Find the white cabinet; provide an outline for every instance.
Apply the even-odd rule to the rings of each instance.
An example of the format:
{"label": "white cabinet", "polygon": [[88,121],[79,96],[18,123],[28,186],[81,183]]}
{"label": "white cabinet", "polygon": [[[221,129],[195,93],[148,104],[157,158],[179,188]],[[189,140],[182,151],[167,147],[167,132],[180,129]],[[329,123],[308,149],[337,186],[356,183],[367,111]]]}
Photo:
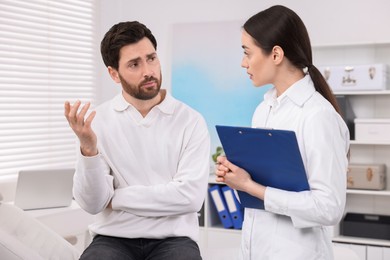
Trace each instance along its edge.
{"label": "white cabinet", "polygon": [[[382,191],[360,190],[347,190],[347,200],[345,212],[386,215],[390,215],[390,178],[387,177],[386,185],[387,189]],[[348,99],[357,118],[390,118],[390,91],[378,91],[364,92],[358,92],[334,93],[338,95],[343,95]],[[381,141],[369,142],[365,141],[351,140],[351,153],[350,164],[359,164],[363,163],[368,164],[373,164],[377,163],[386,165],[388,176],[390,169],[390,142],[386,141]],[[335,234],[334,241],[359,244],[365,244],[377,246],[385,246],[390,247],[390,241],[388,240],[359,238],[342,236],[339,235],[339,228],[335,228]]]}
{"label": "white cabinet", "polygon": [[366,246],[362,245],[347,244],[341,243],[333,243],[333,247],[334,257],[335,260],[366,260],[367,248]]}
{"label": "white cabinet", "polygon": [[386,247],[374,246],[370,246],[354,244],[342,243],[334,243],[334,252],[335,260],[346,260],[344,259],[353,260],[390,260],[390,248]]}
{"label": "white cabinet", "polygon": [[390,258],[390,248],[386,247],[368,246],[367,245],[366,257],[367,255],[366,260],[389,260]]}
{"label": "white cabinet", "polygon": [[[375,164],[373,163],[385,164],[387,169],[387,188],[383,191],[357,190],[347,190],[347,199],[345,212],[371,214],[390,215],[390,142],[382,140],[371,142],[355,140],[351,140],[351,153],[350,164]],[[318,46],[313,48],[314,65],[320,66],[357,65],[377,64],[381,63],[390,65],[390,43],[381,43],[379,44],[372,43],[368,44],[345,45],[325,46]],[[350,103],[356,118],[367,119],[390,119],[390,85],[387,90],[381,91],[355,91],[335,92],[335,95],[343,95]],[[334,233],[334,241],[344,243],[359,252],[359,255],[365,255],[364,259],[390,259],[383,256],[388,253],[390,246],[390,240],[361,238],[356,237],[340,236],[340,230],[338,225]]]}

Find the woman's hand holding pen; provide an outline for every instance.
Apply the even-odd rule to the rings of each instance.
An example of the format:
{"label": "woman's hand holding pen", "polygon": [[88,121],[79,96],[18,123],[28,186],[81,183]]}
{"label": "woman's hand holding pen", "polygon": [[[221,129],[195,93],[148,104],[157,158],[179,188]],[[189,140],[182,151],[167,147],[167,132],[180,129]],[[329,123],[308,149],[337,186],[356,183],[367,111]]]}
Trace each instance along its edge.
{"label": "woman's hand holding pen", "polygon": [[223,182],[230,187],[234,189],[246,192],[260,199],[264,200],[264,198],[266,187],[258,183],[254,182],[248,172],[241,168],[228,161],[225,156],[218,156],[217,159],[217,165],[215,173],[217,182]]}

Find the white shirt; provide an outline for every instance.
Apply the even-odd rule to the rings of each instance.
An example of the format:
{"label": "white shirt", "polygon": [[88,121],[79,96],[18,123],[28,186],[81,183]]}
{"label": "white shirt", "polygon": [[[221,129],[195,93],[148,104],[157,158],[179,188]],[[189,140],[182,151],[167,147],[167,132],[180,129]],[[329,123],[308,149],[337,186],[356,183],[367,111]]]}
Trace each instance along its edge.
{"label": "white shirt", "polygon": [[[74,179],[74,197],[83,209],[93,214],[97,214],[97,221],[89,227],[93,235],[99,234],[127,238],[162,238],[180,236],[186,236],[197,241],[199,230],[197,213],[200,209],[207,193],[207,186],[209,173],[210,151],[210,141],[206,123],[200,114],[186,105],[178,101],[167,93],[163,102],[152,108],[145,118],[131,105],[127,103],[121,94],[97,108],[92,127],[97,136],[99,155],[92,157],[85,157],[80,154]],[[106,207],[112,199],[112,209]]]}
{"label": "white shirt", "polygon": [[264,200],[265,210],[252,209],[246,208],[245,213],[240,259],[251,260],[265,260],[269,259],[282,260],[303,260],[326,260],[333,259],[333,255],[331,242],[332,226],[339,222],[343,214],[346,197],[346,175],[348,163],[347,154],[349,147],[349,131],[343,120],[326,99],[316,91],[309,75],[289,87],[280,97],[276,97],[276,91],[273,87],[265,94],[263,102],[257,107],[252,120],[252,127],[268,127],[295,131],[311,191],[293,192],[267,187]]}

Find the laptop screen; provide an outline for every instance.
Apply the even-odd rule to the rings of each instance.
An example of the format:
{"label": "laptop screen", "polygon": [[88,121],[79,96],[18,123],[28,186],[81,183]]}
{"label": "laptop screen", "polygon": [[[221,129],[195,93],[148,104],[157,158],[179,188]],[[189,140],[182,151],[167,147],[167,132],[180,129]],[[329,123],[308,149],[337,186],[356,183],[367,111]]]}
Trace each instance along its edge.
{"label": "laptop screen", "polygon": [[15,196],[14,204],[19,207],[25,210],[32,209],[39,209],[61,207],[66,207],[71,204],[73,196],[72,194],[74,169],[44,169],[42,170],[22,170],[19,172]]}

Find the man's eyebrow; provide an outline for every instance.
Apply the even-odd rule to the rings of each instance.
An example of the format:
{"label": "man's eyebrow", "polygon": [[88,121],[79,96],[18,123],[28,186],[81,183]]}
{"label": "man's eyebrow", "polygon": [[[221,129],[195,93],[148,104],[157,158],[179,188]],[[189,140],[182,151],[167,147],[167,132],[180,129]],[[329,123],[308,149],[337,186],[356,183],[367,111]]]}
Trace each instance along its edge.
{"label": "man's eyebrow", "polygon": [[128,61],[127,60],[127,64],[134,63],[136,63],[140,61],[141,59],[141,57],[137,57],[137,58],[132,59]]}
{"label": "man's eyebrow", "polygon": [[158,55],[156,54],[158,53],[154,52],[152,53],[151,53],[145,56],[148,58]]}
{"label": "man's eyebrow", "polygon": [[244,49],[248,49],[248,47],[244,45],[242,45],[243,50]]}
{"label": "man's eyebrow", "polygon": [[[142,59],[141,57],[137,57],[128,61],[127,60],[127,64],[140,62]],[[149,58],[150,58],[157,55],[157,53],[155,52],[149,54],[147,54],[146,57]]]}

